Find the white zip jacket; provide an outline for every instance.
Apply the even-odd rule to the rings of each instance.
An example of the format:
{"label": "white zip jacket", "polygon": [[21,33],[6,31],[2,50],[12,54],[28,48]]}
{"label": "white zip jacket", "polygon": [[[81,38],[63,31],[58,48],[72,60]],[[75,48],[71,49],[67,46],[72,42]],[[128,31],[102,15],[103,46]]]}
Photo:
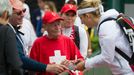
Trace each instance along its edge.
{"label": "white zip jacket", "polygon": [[[124,52],[129,56],[133,55],[132,54],[132,50],[131,52],[128,42],[125,37],[124,33],[121,30],[117,24],[114,20],[109,20],[111,21],[107,21],[103,23],[102,24],[99,29],[99,40],[101,48],[101,53],[98,55],[92,58],[87,58],[85,62],[85,67],[86,69],[90,69],[94,67],[102,66],[103,65],[107,65],[111,70],[113,74],[114,75],[134,75],[134,74],[129,66],[128,62],[120,55],[115,51],[115,46],[122,50]],[[105,19],[109,17],[111,17],[116,18],[119,14],[115,9],[111,9],[105,12],[101,15],[100,21],[99,23]]]}

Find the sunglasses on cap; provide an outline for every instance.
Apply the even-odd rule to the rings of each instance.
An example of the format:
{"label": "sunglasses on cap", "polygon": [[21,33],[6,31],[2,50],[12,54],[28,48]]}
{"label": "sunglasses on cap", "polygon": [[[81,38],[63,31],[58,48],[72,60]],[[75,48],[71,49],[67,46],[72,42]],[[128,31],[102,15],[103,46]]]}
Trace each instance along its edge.
{"label": "sunglasses on cap", "polygon": [[[17,16],[21,15],[26,12],[26,9],[24,9],[18,12],[15,12],[15,14],[19,15]],[[13,8],[13,10],[17,10],[15,9]]]}

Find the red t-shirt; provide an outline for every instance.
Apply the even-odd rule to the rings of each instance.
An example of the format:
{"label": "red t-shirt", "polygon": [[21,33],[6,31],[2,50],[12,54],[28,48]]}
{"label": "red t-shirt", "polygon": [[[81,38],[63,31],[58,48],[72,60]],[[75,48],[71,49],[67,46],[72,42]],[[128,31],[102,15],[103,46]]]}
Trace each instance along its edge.
{"label": "red t-shirt", "polygon": [[[82,58],[83,60],[83,58],[80,53],[77,47],[71,39],[65,36],[61,35],[57,38],[59,39],[50,39],[46,36],[43,36],[39,38],[35,41],[31,50],[30,57],[35,60],[36,60],[45,64],[49,64],[50,62],[50,57],[55,56],[55,50],[56,50],[60,51],[61,55],[62,56],[66,56],[66,59],[70,60],[74,60],[75,59],[75,55],[77,55],[77,58]],[[47,72],[44,72],[46,73],[42,72],[41,75],[55,75]]]}

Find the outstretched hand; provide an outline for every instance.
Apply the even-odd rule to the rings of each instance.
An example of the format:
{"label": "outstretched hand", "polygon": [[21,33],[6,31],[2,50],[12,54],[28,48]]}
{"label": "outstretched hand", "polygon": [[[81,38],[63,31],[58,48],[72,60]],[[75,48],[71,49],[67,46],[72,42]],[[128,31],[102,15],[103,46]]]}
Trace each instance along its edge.
{"label": "outstretched hand", "polygon": [[65,70],[69,70],[68,69],[66,66],[57,64],[48,64],[46,70],[48,72],[49,72],[57,74],[64,72]]}
{"label": "outstretched hand", "polygon": [[78,70],[83,71],[85,69],[84,65],[85,67],[84,62],[84,60],[78,59],[76,60],[64,60],[61,64],[66,66],[66,68],[67,66],[69,70]]}

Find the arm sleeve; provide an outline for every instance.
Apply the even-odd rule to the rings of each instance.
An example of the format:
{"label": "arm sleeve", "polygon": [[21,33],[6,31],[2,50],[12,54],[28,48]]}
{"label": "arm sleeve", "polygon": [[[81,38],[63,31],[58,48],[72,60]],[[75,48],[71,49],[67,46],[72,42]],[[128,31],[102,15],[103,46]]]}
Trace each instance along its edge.
{"label": "arm sleeve", "polygon": [[116,26],[117,26],[115,22],[116,21],[110,21],[103,23],[100,27],[99,36],[99,40],[101,48],[101,54],[98,55],[92,58],[88,58],[85,62],[85,67],[88,69],[95,67],[102,66],[103,65],[107,65],[113,62],[115,54],[115,44],[117,37],[118,30]]}
{"label": "arm sleeve", "polygon": [[80,41],[80,51],[81,55],[85,58],[87,55],[88,43],[88,39],[86,31],[83,29],[85,28],[79,27],[79,31]]}
{"label": "arm sleeve", "polygon": [[5,54],[7,63],[10,68],[12,73],[15,73],[15,75],[22,75],[22,68],[21,70],[22,63],[20,57],[19,59],[19,55],[16,44],[16,40],[15,35],[11,28],[7,26],[7,29],[5,35]]}
{"label": "arm sleeve", "polygon": [[26,69],[33,71],[43,72],[46,71],[46,67],[47,65],[41,63],[29,58],[25,56],[21,56],[21,58],[23,62],[23,68]]}
{"label": "arm sleeve", "polygon": [[[37,62],[37,58],[38,58],[36,50],[37,51],[38,50],[36,45],[37,45],[39,44],[36,44],[36,40],[35,43],[34,43],[32,48],[31,49],[30,56],[29,60],[28,58],[25,58],[21,59],[27,61],[25,62],[27,65],[26,64],[24,68],[27,68],[32,67],[29,69],[36,71],[42,71],[40,72],[45,71],[46,71],[46,69],[47,65],[39,62]],[[31,57],[33,59],[30,59]],[[29,65],[29,67],[26,66]]]}
{"label": "arm sleeve", "polygon": [[12,29],[9,28],[11,27],[7,27],[7,31],[5,35],[6,35],[5,38],[6,38],[5,45],[5,52],[7,57],[6,58],[6,59],[10,66],[11,64],[11,67],[15,67],[13,68],[17,67],[16,68],[21,66],[22,64],[21,59],[20,61],[19,55],[17,49],[16,40],[14,32],[13,33]]}
{"label": "arm sleeve", "polygon": [[46,71],[46,66],[48,65],[44,64],[41,64],[43,63],[37,62],[37,61],[30,58],[26,56],[25,55],[22,50],[19,50],[19,54],[21,59],[23,63],[23,66],[21,66],[25,69],[33,71],[43,72]]}

